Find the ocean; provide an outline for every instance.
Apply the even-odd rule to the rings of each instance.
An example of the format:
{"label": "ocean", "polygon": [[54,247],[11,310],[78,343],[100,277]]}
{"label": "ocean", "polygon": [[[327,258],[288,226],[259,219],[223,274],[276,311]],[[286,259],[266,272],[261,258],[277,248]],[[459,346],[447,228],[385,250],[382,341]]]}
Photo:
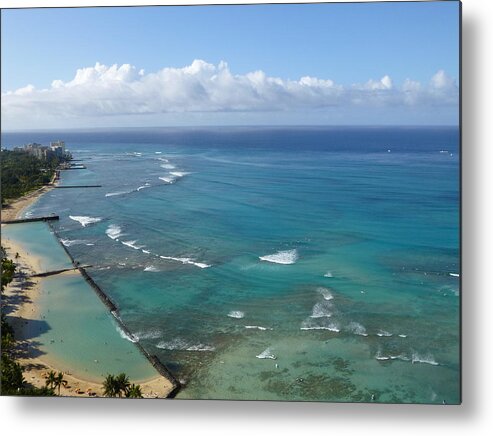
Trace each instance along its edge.
{"label": "ocean", "polygon": [[[61,139],[87,169],[63,171],[61,185],[102,184],[101,188],[53,189],[25,212],[28,217],[56,212],[61,220],[53,225],[65,245],[78,262],[92,265],[88,272],[118,306],[122,320],[147,351],[158,356],[184,385],[177,398],[458,404],[460,400],[460,175],[459,130],[455,127],[228,127],[220,128],[178,128],[2,133],[2,147]],[[81,338],[88,333],[80,327]]]}

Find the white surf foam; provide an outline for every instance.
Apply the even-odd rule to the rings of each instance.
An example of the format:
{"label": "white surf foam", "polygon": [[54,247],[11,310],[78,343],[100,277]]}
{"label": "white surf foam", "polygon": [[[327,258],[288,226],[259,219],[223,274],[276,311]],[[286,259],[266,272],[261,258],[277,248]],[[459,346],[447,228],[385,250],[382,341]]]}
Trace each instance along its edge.
{"label": "white surf foam", "polygon": [[144,271],[147,272],[159,272],[160,270],[154,266],[150,265],[152,266],[148,266],[144,268]]}
{"label": "white surf foam", "polygon": [[199,344],[190,344],[183,340],[179,338],[173,340],[168,342],[164,341],[156,345],[156,347],[161,349],[173,351],[173,350],[194,351],[214,351],[215,347],[209,345]]}
{"label": "white surf foam", "polygon": [[139,250],[146,246],[144,245],[140,245],[142,246],[136,245],[137,240],[132,240],[134,241],[122,241],[122,244],[134,249]]}
{"label": "white surf foam", "polygon": [[117,191],[119,192],[113,192],[107,193],[106,192],[105,197],[110,197],[123,195],[131,193],[133,191]]}
{"label": "white surf foam", "polygon": [[245,328],[248,329],[255,329],[263,331],[270,330],[272,330],[272,328],[262,327],[263,326],[250,325],[246,325]]}
{"label": "white surf foam", "polygon": [[121,337],[129,341],[134,343],[138,342],[138,338],[131,334],[126,332],[118,325],[116,325],[116,328],[119,333]]}
{"label": "white surf foam", "polygon": [[403,354],[399,354],[401,355],[392,356],[392,355],[389,356],[391,360],[396,360],[409,361],[412,359]]}
{"label": "white surf foam", "polygon": [[388,332],[384,330],[379,330],[379,333],[378,331],[377,336],[382,337],[388,337],[392,336],[392,333]]}
{"label": "white surf foam", "polygon": [[164,169],[169,169],[167,170],[171,169],[171,170],[176,168],[176,166],[172,164],[168,163],[164,163],[166,164],[161,164],[160,167]]}
{"label": "white surf foam", "polygon": [[[65,239],[61,238],[60,240],[64,246],[69,247],[73,245],[78,245],[86,243],[88,241],[82,240],[73,240]],[[86,245],[88,245],[87,243]],[[93,243],[92,245],[94,245]]]}
{"label": "white surf foam", "polygon": [[165,162],[169,162],[169,160],[165,158],[161,157],[159,157],[158,160]]}
{"label": "white surf foam", "polygon": [[460,277],[460,274],[456,273],[449,273],[450,276],[455,277]]}
{"label": "white surf foam", "polygon": [[155,154],[162,154],[162,152],[160,151],[156,151]]}
{"label": "white surf foam", "polygon": [[330,316],[332,316],[331,308],[332,310],[332,305],[331,303],[327,301],[323,301],[323,302],[316,303],[313,307],[312,311],[312,315],[309,316],[312,318],[332,317]]}
{"label": "white surf foam", "polygon": [[328,301],[333,299],[334,298],[332,294],[329,289],[323,287],[319,287],[318,289],[317,287],[317,292],[321,294],[322,295],[324,299]]}
{"label": "white surf foam", "polygon": [[277,358],[277,356],[272,353],[270,347],[268,348],[258,355],[256,357],[260,359],[269,359],[276,360]]}
{"label": "white surf foam", "polygon": [[163,336],[163,332],[157,329],[151,329],[153,330],[144,331],[140,331],[135,333],[134,336],[140,340],[145,339],[157,339]]}
{"label": "white surf foam", "polygon": [[294,264],[299,258],[297,250],[293,248],[293,250],[278,251],[278,252],[270,255],[260,256],[259,259],[263,261],[274,263],[287,265],[290,264]]}
{"label": "white surf foam", "polygon": [[150,183],[145,183],[144,185],[140,186],[136,189],[137,192],[141,191],[143,189],[149,188],[151,186]]}
{"label": "white surf foam", "polygon": [[150,251],[142,249],[141,251],[146,254],[150,254]]}
{"label": "white surf foam", "polygon": [[80,223],[84,228],[88,225],[98,222],[102,220],[103,219],[98,217],[80,216],[75,216],[69,215],[69,218]]}
{"label": "white surf foam", "polygon": [[164,177],[160,177],[158,178],[166,183],[171,184],[173,184],[176,180],[176,178],[171,176],[162,176]]}
{"label": "white surf foam", "polygon": [[399,334],[398,336],[402,338],[406,338],[408,336],[404,334]]}
{"label": "white surf foam", "polygon": [[122,237],[122,230],[118,225],[112,224],[111,224],[106,231],[107,236],[114,240],[117,240],[121,235]]}
{"label": "white surf foam", "polygon": [[350,322],[347,327],[348,331],[354,334],[362,336],[368,336],[368,335],[364,326],[359,323],[352,321],[354,322]]}
{"label": "white surf foam", "polygon": [[215,351],[215,347],[207,345],[201,344],[197,344],[199,345],[192,345],[186,348],[187,351]]}
{"label": "white surf foam", "polygon": [[329,271],[323,275],[325,276],[323,277],[329,278],[333,278],[333,275],[331,271]]}
{"label": "white surf foam", "polygon": [[340,332],[340,330],[335,324],[332,326],[314,326],[300,327],[300,330],[306,330],[304,331],[311,330],[326,330],[334,332]]}
{"label": "white surf foam", "polygon": [[178,171],[173,171],[169,173],[171,174],[171,175],[179,178],[183,177],[192,173],[188,172]]}
{"label": "white surf foam", "polygon": [[435,366],[439,365],[431,354],[423,355],[419,355],[418,353],[414,352],[411,359],[412,363],[421,363],[433,365]]}
{"label": "white surf foam", "polygon": [[240,311],[230,311],[227,316],[233,318],[240,319],[244,317],[244,312]]}
{"label": "white surf foam", "polygon": [[390,356],[388,356],[382,355],[381,350],[378,350],[378,351],[375,356],[375,359],[381,361],[386,361],[390,360]]}
{"label": "white surf foam", "polygon": [[184,264],[188,264],[196,266],[200,268],[207,268],[211,267],[211,265],[199,262],[195,262],[193,259],[189,258],[178,258],[170,256],[164,256],[160,255],[159,257],[166,260],[171,260],[183,263]]}
{"label": "white surf foam", "polygon": [[210,265],[205,263],[199,262],[191,262],[192,265],[193,263],[193,265],[203,269],[206,268],[208,268],[212,266]]}
{"label": "white surf foam", "polygon": [[300,330],[306,330],[304,331],[313,330],[325,330],[338,333],[340,329],[339,325],[334,322],[330,322],[324,321],[322,319],[322,322],[318,321],[315,323],[312,318],[311,320],[310,318],[304,321],[303,321],[301,325]]}

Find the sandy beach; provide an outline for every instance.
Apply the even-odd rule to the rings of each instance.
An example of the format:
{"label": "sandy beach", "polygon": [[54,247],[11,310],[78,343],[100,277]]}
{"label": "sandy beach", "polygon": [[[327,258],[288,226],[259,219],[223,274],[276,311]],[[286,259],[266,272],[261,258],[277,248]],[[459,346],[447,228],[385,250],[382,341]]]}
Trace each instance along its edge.
{"label": "sandy beach", "polygon": [[20,216],[25,209],[34,203],[44,194],[48,192],[54,188],[58,182],[56,178],[56,172],[52,178],[49,184],[45,185],[38,189],[30,192],[27,194],[17,199],[5,202],[8,204],[2,206],[1,213],[1,217],[2,221],[14,220],[20,218]]}
{"label": "sandy beach", "polygon": [[[46,376],[50,371],[63,372],[65,379],[68,383],[66,387],[61,387],[60,396],[103,397],[103,385],[86,379],[78,373],[76,368],[64,368],[54,360],[52,356],[47,356],[40,351],[37,344],[33,326],[41,316],[36,303],[40,295],[40,285],[42,278],[33,278],[32,275],[40,272],[40,260],[24,251],[22,247],[11,240],[2,240],[2,245],[5,249],[8,257],[16,262],[17,270],[13,281],[6,287],[2,303],[2,310],[6,315],[8,321],[14,329],[16,338],[15,357],[22,367],[25,381],[35,387],[45,387]],[[166,378],[159,375],[151,380],[130,380],[131,383],[140,384],[143,398],[166,398],[173,389],[173,384]],[[52,189],[54,185],[47,185],[9,204],[7,208],[2,210],[2,220],[9,220],[18,218],[24,209],[35,202],[41,195]],[[79,274],[79,271],[69,271],[64,274]]]}

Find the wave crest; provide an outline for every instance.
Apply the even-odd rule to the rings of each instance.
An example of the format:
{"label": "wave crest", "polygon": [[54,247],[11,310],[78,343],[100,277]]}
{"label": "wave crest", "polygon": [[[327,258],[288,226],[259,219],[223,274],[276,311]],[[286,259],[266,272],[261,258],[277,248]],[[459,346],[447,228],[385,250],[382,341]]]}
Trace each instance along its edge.
{"label": "wave crest", "polygon": [[98,222],[102,220],[103,219],[99,217],[81,216],[75,216],[69,215],[69,218],[80,223],[84,228],[88,225]]}
{"label": "wave crest", "polygon": [[298,253],[296,249],[289,250],[279,251],[273,254],[258,257],[260,260],[269,262],[274,263],[286,265],[296,263],[299,257]]}

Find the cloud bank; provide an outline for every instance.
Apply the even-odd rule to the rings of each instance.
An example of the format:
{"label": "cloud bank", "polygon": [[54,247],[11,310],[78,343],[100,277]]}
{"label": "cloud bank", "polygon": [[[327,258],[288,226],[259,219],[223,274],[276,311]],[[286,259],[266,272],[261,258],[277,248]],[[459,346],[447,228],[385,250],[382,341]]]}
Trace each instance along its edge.
{"label": "cloud bank", "polygon": [[320,111],[330,108],[347,108],[446,107],[458,106],[459,94],[457,83],[441,69],[426,84],[408,79],[400,86],[395,86],[392,79],[387,75],[380,79],[347,86],[339,85],[328,79],[306,76],[296,80],[268,76],[261,70],[243,74],[233,74],[225,61],[215,65],[199,60],[194,60],[191,65],[180,68],[164,68],[156,72],[146,73],[129,64],[107,66],[99,63],[92,67],[78,69],[72,81],[54,80],[49,88],[37,89],[31,85],[2,94],[2,117],[6,120],[18,120],[42,119],[46,117],[64,119],[86,117],[197,113]]}

